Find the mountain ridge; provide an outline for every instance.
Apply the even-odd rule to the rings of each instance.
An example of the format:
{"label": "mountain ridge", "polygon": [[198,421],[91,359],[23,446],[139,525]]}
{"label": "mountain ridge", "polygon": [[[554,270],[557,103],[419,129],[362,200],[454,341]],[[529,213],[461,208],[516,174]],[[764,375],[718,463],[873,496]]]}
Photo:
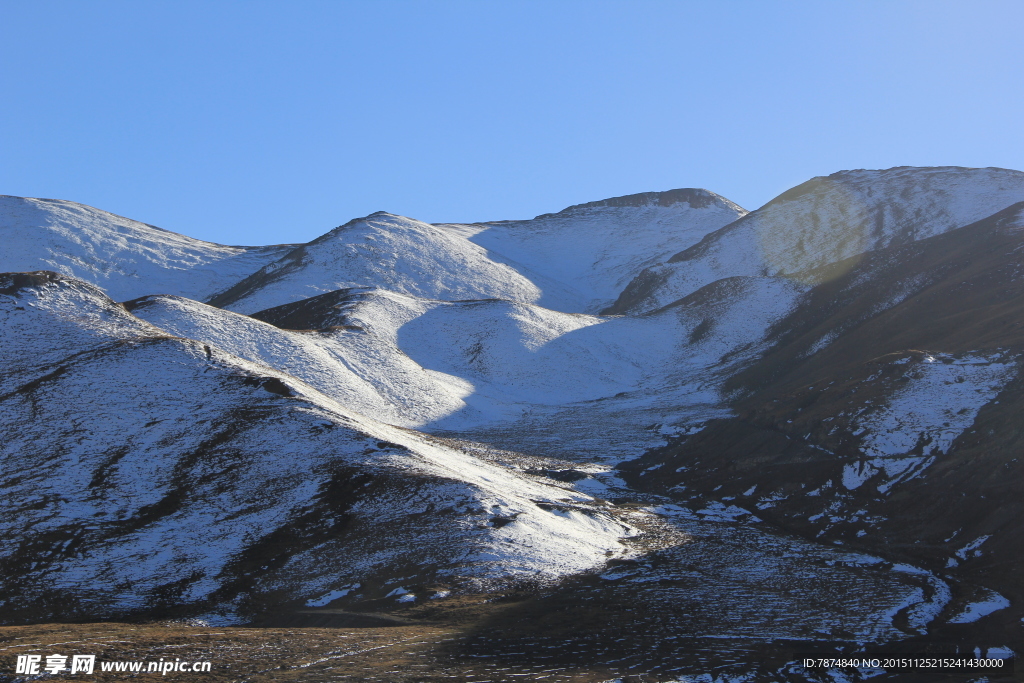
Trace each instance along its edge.
{"label": "mountain ridge", "polygon": [[[446,300],[500,298],[536,304],[565,312],[592,312],[606,300],[613,299],[636,270],[743,214],[743,210],[728,200],[707,191],[686,189],[609,199],[576,206],[527,221],[501,221],[472,224],[429,224],[381,211],[345,223],[288,254],[209,300],[212,304],[249,313],[334,289],[374,286],[420,297]],[[581,233],[589,234],[592,242],[580,242]],[[627,239],[628,234],[642,240],[635,244]],[[294,290],[301,282],[306,289]]]}
{"label": "mountain ridge", "polygon": [[701,241],[637,275],[613,305],[602,310],[603,315],[654,310],[724,275],[781,275],[800,278],[802,273],[892,244],[923,238],[979,220],[1024,199],[1024,172],[994,168],[935,167],[929,168],[898,167],[879,171],[841,171],[829,176],[817,177],[783,193],[760,208],[703,237]]}
{"label": "mountain ridge", "polygon": [[[1004,169],[901,168],[842,172],[809,180],[750,213],[705,190],[685,189],[599,200],[526,221],[434,225],[379,211],[281,253],[249,253],[247,274],[223,250],[225,288],[204,303],[179,293],[150,291],[114,304],[99,266],[79,277],[56,271],[0,274],[0,450],[6,548],[0,551],[0,619],[194,616],[235,623],[296,619],[299,610],[448,609],[447,598],[520,588],[556,613],[586,615],[590,605],[627,605],[615,616],[650,636],[652,657],[681,638],[713,652],[715,675],[747,676],[752,658],[781,642],[848,653],[942,642],[967,653],[977,646],[1020,650],[1022,608],[1020,413],[1024,406],[1024,269],[1024,173]],[[116,248],[119,229],[147,236],[134,284],[173,285],[205,251],[141,229],[82,209],[76,219]],[[565,640],[584,652],[595,643],[584,616]],[[69,241],[16,243],[36,261]],[[763,680],[819,680],[778,664]],[[41,219],[5,225],[7,230],[48,231]],[[188,549],[186,540],[202,532],[210,548]]]}
{"label": "mountain ridge", "polygon": [[60,200],[44,200],[0,195],[0,234],[6,246],[0,254],[0,271],[15,272],[21,271],[52,270],[86,279],[110,292],[117,299],[127,299],[154,292],[147,290],[151,287],[199,299],[204,298],[291,249],[293,245],[254,247],[225,246],[189,237],[84,205]]}
{"label": "mountain ridge", "polygon": [[631,207],[656,205],[661,206],[671,206],[676,204],[685,203],[694,208],[705,208],[717,203],[739,211],[746,212],[742,207],[714,192],[701,188],[678,188],[670,190],[642,192],[572,205],[558,212],[541,214],[534,218],[538,219],[547,218],[561,214],[569,214],[585,209],[605,207]]}
{"label": "mountain ridge", "polygon": [[[1021,516],[1018,417],[1022,408],[1021,360],[1024,356],[1024,331],[1019,321],[1024,303],[1018,255],[1024,250],[1024,202],[1018,202],[980,221],[915,242],[893,245],[864,256],[812,288],[802,306],[780,320],[769,335],[770,350],[724,383],[734,398],[734,416],[710,421],[699,434],[683,436],[622,467],[627,480],[682,500],[735,499],[774,523],[808,537],[890,556],[960,580],[965,601],[981,585],[995,590],[1008,601],[987,628],[1006,628],[1019,620],[1024,599],[1016,579],[1024,564],[1016,520]],[[939,631],[955,636],[957,629],[944,627]]]}

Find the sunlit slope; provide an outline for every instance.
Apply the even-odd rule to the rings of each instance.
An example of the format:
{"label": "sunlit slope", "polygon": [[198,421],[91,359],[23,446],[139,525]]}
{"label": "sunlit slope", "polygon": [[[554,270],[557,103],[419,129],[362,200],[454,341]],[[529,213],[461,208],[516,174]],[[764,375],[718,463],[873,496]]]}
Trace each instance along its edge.
{"label": "sunlit slope", "polygon": [[817,273],[824,281],[809,292],[803,304],[779,321],[767,337],[771,349],[726,384],[742,394],[735,417],[709,421],[704,429],[624,467],[638,485],[671,493],[681,500],[729,499],[785,527],[811,537],[883,553],[954,577],[964,585],[944,616],[952,623],[971,623],[998,609],[993,625],[1019,622],[1024,604],[1018,576],[1024,568],[1020,484],[1024,477],[1020,423],[1024,400],[1021,360],[1024,356],[1024,271],[1019,260],[1024,249],[1024,201],[970,225],[918,241],[877,250],[852,263],[835,264],[835,273]]}
{"label": "sunlit slope", "polygon": [[[423,299],[377,289],[340,290],[247,316],[177,297],[146,297],[126,304],[135,315],[179,336],[195,339],[243,358],[292,374],[353,410],[396,425],[443,432],[490,427],[520,432],[517,438],[485,439],[501,447],[523,447],[522,438],[535,438],[548,444],[536,452],[561,454],[581,447],[579,429],[593,430],[592,421],[635,431],[659,419],[658,405],[672,413],[695,403],[701,411],[725,409],[718,387],[730,369],[755,357],[770,326],[794,307],[804,289],[784,278],[732,278],[715,284],[655,316],[610,318],[553,311],[533,305],[496,299],[456,302]],[[641,431],[628,447],[638,454],[646,444],[662,443],[659,432]],[[540,429],[522,422],[538,418],[538,410],[546,416]],[[581,418],[576,411],[593,412],[591,418]],[[653,411],[645,419],[637,416],[644,410]]]}
{"label": "sunlit slope", "polygon": [[[756,356],[771,325],[795,306],[804,288],[784,278],[733,278],[710,286],[655,316],[609,318],[557,312],[532,305],[498,300],[447,302],[417,299],[380,290],[348,290],[327,294],[254,314],[258,318],[287,330],[315,330],[347,346],[346,363],[371,385],[388,383],[390,357],[422,368],[419,377],[460,381],[462,405],[451,413],[416,425],[427,430],[468,430],[488,443],[535,452],[607,458],[623,449],[636,455],[648,444],[662,443],[659,431],[646,429],[653,423],[673,422],[693,408],[702,414],[726,409],[719,387],[730,371]],[[189,334],[205,339],[203,330],[189,327]],[[160,324],[186,331],[162,317]],[[142,306],[138,315],[156,321]],[[417,386],[414,380],[397,388]]]}
{"label": "sunlit slope", "polygon": [[0,195],[0,272],[50,270],[85,280],[99,286],[114,300],[124,300],[148,294],[173,294],[196,299],[204,299],[229,286],[291,250],[295,245],[259,247],[224,246],[187,237],[81,204],[59,200],[25,198]]}
{"label": "sunlit slope", "polygon": [[382,211],[350,222],[297,249],[210,300],[211,304],[249,314],[341,288],[374,287],[417,297],[444,300],[499,298],[567,312],[593,312],[614,299],[622,288],[641,268],[664,259],[744,214],[742,208],[706,190],[679,190],[618,198],[575,207],[528,221],[513,221],[467,225],[426,223]]}
{"label": "sunlit slope", "polygon": [[[612,509],[562,485],[482,461],[456,448],[354,413],[296,378],[195,341],[176,337],[131,316],[90,284],[49,273],[0,275],[0,313],[6,328],[0,342],[0,360],[9,370],[0,383],[0,471],[3,585],[5,621],[111,616],[197,614],[231,622],[284,606],[296,606],[345,588],[377,598],[399,587],[398,579],[430,596],[428,587],[508,580],[544,580],[592,567],[625,550],[618,540],[632,531],[614,518]],[[44,356],[23,352],[32,347],[46,348]]]}
{"label": "sunlit slope", "polygon": [[471,384],[456,376],[425,368],[403,352],[392,339],[354,325],[336,325],[315,329],[292,330],[282,329],[254,318],[179,297],[153,296],[127,302],[127,307],[137,317],[148,321],[172,334],[200,341],[239,357],[291,374],[352,410],[398,426],[418,427],[443,418],[466,407],[464,399],[474,390]]}
{"label": "sunlit slope", "polygon": [[571,308],[551,296],[544,296],[536,303],[559,310],[594,313],[615,299],[625,286],[644,268],[666,260],[673,254],[697,242],[706,235],[744,215],[746,211],[724,197],[703,189],[680,189],[663,192],[651,192],[625,196],[573,206],[554,214],[546,214],[527,221],[505,221],[450,227],[464,230],[471,240],[492,252],[526,265],[532,270],[564,283],[580,294],[581,300]]}
{"label": "sunlit slope", "polygon": [[900,167],[891,169],[845,171],[807,181],[673,256],[665,264],[652,267],[639,274],[604,313],[636,313],[657,309],[720,278],[741,275],[783,275],[814,283],[814,276],[803,273],[884,247],[899,245],[937,235],[984,218],[1024,198],[1024,172],[994,168],[973,169],[956,167],[917,168]]}

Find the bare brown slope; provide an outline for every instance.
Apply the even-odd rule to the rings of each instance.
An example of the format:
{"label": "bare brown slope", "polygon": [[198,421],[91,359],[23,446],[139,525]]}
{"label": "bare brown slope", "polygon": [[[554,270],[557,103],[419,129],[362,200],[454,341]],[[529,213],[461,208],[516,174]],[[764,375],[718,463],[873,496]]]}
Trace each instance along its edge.
{"label": "bare brown slope", "polygon": [[[736,418],[713,421],[702,431],[623,465],[624,476],[635,485],[699,506],[712,499],[743,506],[768,521],[811,538],[854,546],[900,561],[908,561],[950,577],[955,583],[954,598],[942,616],[948,619],[990,587],[1009,599],[1013,605],[975,623],[933,626],[934,635],[958,639],[1018,624],[1024,613],[1024,588],[1019,580],[1024,561],[1024,386],[1019,363],[1024,351],[1024,206],[1023,202],[969,226],[922,241],[869,254],[848,271],[814,288],[796,311],[773,329],[774,349],[729,382],[738,397]],[[971,425],[919,475],[881,492],[877,476],[851,489],[843,485],[844,468],[866,457],[853,418],[885,403],[926,361],[956,363],[978,351],[1018,363],[1017,377],[981,408]],[[964,551],[965,544],[987,536],[977,550]],[[927,444],[919,443],[911,453],[923,454]]]}

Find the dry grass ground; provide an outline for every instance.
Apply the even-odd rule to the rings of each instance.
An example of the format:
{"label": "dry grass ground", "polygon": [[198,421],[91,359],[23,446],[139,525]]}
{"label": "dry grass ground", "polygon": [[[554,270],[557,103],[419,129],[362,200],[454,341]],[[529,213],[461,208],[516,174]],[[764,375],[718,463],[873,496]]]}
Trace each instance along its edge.
{"label": "dry grass ground", "polygon": [[[626,675],[626,680],[656,681],[656,675],[635,676],[611,663],[581,661],[577,651],[590,641],[577,639],[599,624],[587,608],[565,610],[559,603],[546,607],[535,597],[509,595],[496,601],[493,596],[465,596],[447,599],[444,607],[426,604],[375,617],[379,623],[392,618],[395,625],[358,627],[345,624],[370,623],[373,617],[330,609],[281,617],[278,627],[195,627],[167,622],[144,624],[107,623],[31,625],[0,627],[0,682],[29,680],[13,674],[17,654],[95,654],[98,661],[138,661],[181,660],[213,662],[210,673],[169,672],[169,679],[215,682],[314,681],[380,681],[396,683],[494,681],[555,681],[591,683]],[[536,633],[530,622],[543,628],[558,650],[520,651],[524,636]],[[61,678],[113,681],[156,678],[157,673],[100,672],[98,664],[94,676],[66,675]],[[325,626],[302,626],[314,622]]]}

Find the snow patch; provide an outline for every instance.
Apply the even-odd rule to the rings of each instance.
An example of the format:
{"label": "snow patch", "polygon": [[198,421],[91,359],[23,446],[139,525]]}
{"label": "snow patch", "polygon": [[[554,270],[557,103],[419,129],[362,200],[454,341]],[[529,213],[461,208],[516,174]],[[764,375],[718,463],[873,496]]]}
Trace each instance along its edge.
{"label": "snow patch", "polygon": [[361,586],[357,583],[342,589],[328,592],[318,598],[308,600],[305,604],[309,607],[321,607],[326,605],[349,594]]}
{"label": "snow patch", "polygon": [[972,623],[987,615],[1012,605],[1008,599],[992,590],[984,589],[981,599],[969,603],[957,614],[949,620],[949,623],[954,623],[958,624],[967,623]]}
{"label": "snow patch", "polygon": [[958,358],[945,354],[937,354],[913,366],[907,375],[907,385],[892,396],[885,407],[856,422],[868,433],[862,441],[862,450],[866,455],[878,458],[905,455],[920,447],[922,455],[945,454],[955,439],[972,424],[982,406],[994,399],[1002,389],[1017,373],[1017,364],[1000,352],[987,355],[974,355]]}

